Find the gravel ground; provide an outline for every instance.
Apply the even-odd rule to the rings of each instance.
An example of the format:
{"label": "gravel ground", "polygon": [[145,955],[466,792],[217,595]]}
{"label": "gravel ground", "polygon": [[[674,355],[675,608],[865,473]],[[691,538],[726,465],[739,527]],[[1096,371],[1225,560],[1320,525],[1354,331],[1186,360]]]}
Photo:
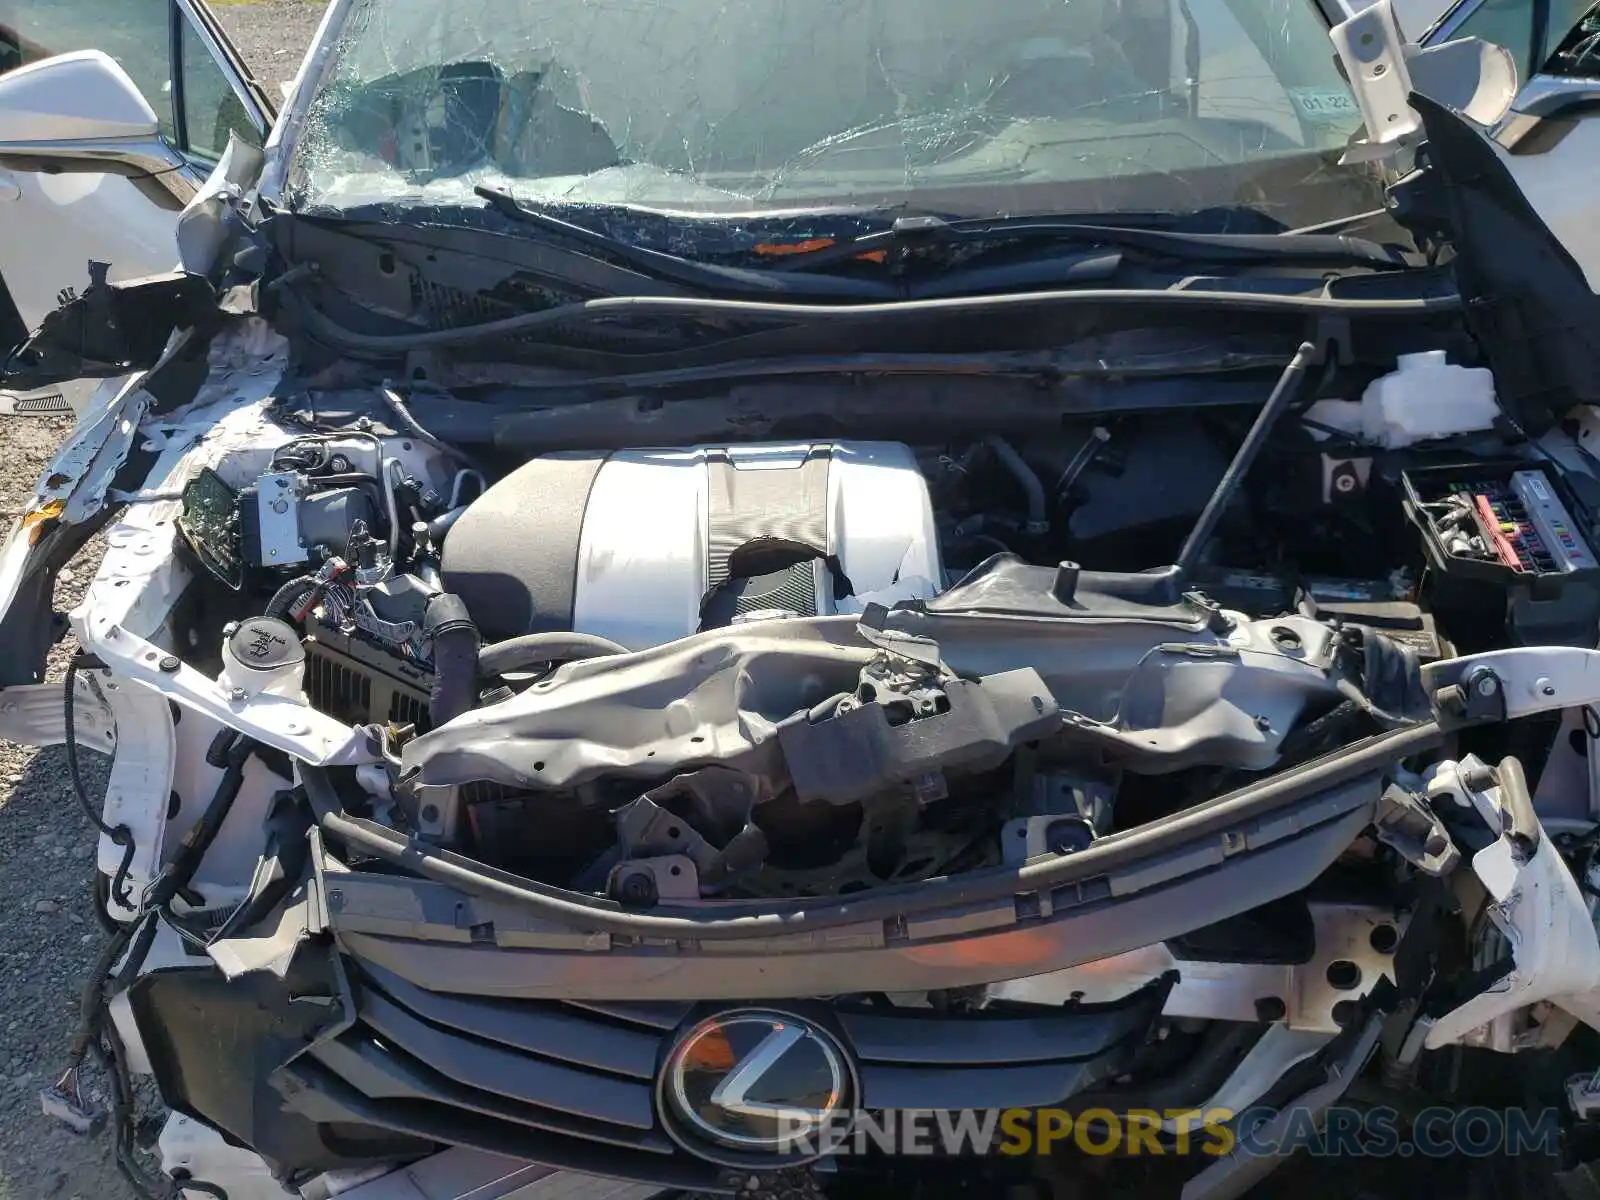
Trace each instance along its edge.
{"label": "gravel ground", "polygon": [[[37,752],[0,743],[0,1200],[133,1200],[134,1194],[113,1166],[110,1136],[82,1140],[40,1115],[37,1089],[51,1083],[75,1033],[81,977],[101,941],[91,902],[95,842],[73,801],[64,754],[59,748]],[[292,79],[323,11],[321,0],[262,0],[218,5],[216,11],[257,78],[277,100],[279,85]],[[71,426],[54,419],[17,419],[0,429],[0,528],[6,528],[29,497],[54,449]],[[56,608],[71,608],[91,576],[100,551],[93,545],[61,577]],[[103,795],[104,763],[85,753],[86,780],[91,796]],[[52,656],[53,675],[58,679],[72,648],[64,644]],[[103,1080],[87,1075],[88,1089],[104,1093]]]}

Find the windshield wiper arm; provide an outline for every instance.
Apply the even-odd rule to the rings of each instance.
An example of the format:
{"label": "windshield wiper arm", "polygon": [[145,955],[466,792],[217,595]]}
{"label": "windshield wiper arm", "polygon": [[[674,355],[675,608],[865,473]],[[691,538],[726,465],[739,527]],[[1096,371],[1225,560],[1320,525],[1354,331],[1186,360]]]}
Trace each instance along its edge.
{"label": "windshield wiper arm", "polygon": [[629,243],[525,204],[507,190],[480,184],[473,191],[503,217],[547,231],[602,253],[646,275],[705,291],[749,297],[886,300],[897,297],[901,290],[886,281],[825,276],[805,277],[786,276],[767,271],[703,263]]}
{"label": "windshield wiper arm", "polygon": [[1059,241],[1136,250],[1188,261],[1246,264],[1311,264],[1397,268],[1409,265],[1399,252],[1365,239],[1333,234],[1242,234],[1181,232],[1040,216],[1025,216],[950,220],[927,215],[900,217],[887,229],[869,232],[813,250],[796,250],[771,270],[776,274],[812,272],[881,251],[1011,240]]}
{"label": "windshield wiper arm", "polygon": [[503,189],[480,184],[473,190],[499,213],[595,249],[656,278],[720,294],[762,298],[886,301],[896,299],[920,299],[974,293],[1069,285],[1111,278],[1121,266],[1121,255],[1101,251],[1048,258],[1023,263],[967,268],[913,285],[885,280],[788,273],[704,263],[632,244],[527,205]]}

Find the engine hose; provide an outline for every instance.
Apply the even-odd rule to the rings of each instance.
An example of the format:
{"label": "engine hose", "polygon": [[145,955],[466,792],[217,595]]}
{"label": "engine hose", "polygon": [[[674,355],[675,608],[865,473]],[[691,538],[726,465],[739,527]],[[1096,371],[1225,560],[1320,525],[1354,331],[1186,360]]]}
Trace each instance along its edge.
{"label": "engine hose", "polygon": [[454,525],[468,509],[468,505],[460,505],[445,512],[431,519],[428,523],[428,536],[431,543],[436,547],[441,546]]}
{"label": "engine hose", "polygon": [[477,666],[480,676],[492,678],[543,663],[575,660],[630,653],[627,647],[604,637],[580,633],[535,633],[507,639],[482,648],[478,653]]}
{"label": "engine hose", "polygon": [[998,900],[1079,883],[1144,860],[1149,854],[1238,828],[1240,823],[1289,804],[1369,779],[1377,781],[1395,762],[1438,746],[1445,735],[1435,722],[1426,722],[1377,736],[1179,813],[1160,825],[1104,838],[1076,853],[1020,867],[992,868],[938,881],[889,886],[835,900],[728,904],[713,918],[698,908],[663,905],[649,912],[625,912],[613,904],[517,876],[404,836],[372,821],[347,817],[327,769],[297,762],[303,786],[324,832],[406,871],[466,892],[511,902],[564,926],[636,937],[726,941],[794,934]]}
{"label": "engine hose", "polygon": [[424,618],[425,635],[431,643],[434,672],[430,695],[430,718],[435,729],[470,710],[476,701],[481,638],[464,602],[457,596],[446,593],[434,597],[428,604]]}
{"label": "engine hose", "polygon": [[307,593],[315,589],[319,585],[316,576],[308,574],[293,578],[281,586],[268,602],[264,611],[265,616],[277,619],[287,619]]}
{"label": "engine hose", "polygon": [[1044,487],[1038,476],[1009,441],[998,435],[988,435],[983,440],[983,444],[994,453],[1022,488],[1026,496],[1028,517],[1027,532],[1035,534],[1046,532],[1050,528]]}

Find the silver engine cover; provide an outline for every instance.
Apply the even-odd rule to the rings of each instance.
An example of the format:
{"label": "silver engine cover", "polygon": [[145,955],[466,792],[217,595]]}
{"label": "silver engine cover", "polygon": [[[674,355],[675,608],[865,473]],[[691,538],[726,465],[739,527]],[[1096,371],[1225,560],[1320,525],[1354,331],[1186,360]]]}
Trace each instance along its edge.
{"label": "silver engine cover", "polygon": [[441,564],[444,586],[464,601],[487,641],[536,632],[577,631],[606,636],[634,650],[775,611],[808,616],[855,612],[873,603],[933,597],[943,581],[928,488],[909,446],[885,442],[807,442],[549,454],[533,459],[499,480],[461,514],[445,536]]}
{"label": "silver engine cover", "polygon": [[[928,488],[910,448],[900,443],[851,441],[622,451],[608,457],[593,478],[582,520],[573,597],[573,629],[614,639],[634,650],[660,644],[709,627],[775,612],[805,615],[858,612],[868,605],[935,596],[943,576]],[[776,571],[760,571],[761,556],[791,561]]]}

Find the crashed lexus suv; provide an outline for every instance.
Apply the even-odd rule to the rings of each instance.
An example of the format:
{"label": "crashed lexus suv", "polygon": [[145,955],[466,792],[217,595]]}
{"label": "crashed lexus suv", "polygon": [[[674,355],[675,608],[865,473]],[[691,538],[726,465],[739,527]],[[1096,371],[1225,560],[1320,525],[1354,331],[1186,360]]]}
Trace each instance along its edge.
{"label": "crashed lexus suv", "polygon": [[[1396,1103],[1406,1138],[1423,1136],[1416,1109],[1552,1113],[1540,1179],[1587,1180],[1600,1060],[1600,773],[1600,300],[1521,190],[1508,153],[1549,154],[1561,74],[1507,115],[1509,56],[1477,41],[1406,47],[1384,3],[1329,29],[1309,3],[824,3],[336,2],[263,151],[236,137],[178,222],[181,271],[110,283],[103,263],[10,361],[15,386],[107,379],[0,551],[0,736],[66,748],[78,797],[97,830],[106,944],[89,965],[83,1032],[45,1110],[84,1130],[100,1119],[77,1074],[91,1054],[108,1066],[119,1161],[143,1194],[321,1197],[1075,1195],[1085,1181],[1165,1164],[1161,1186],[1199,1200],[1240,1195],[1284,1159],[1284,1129]],[[176,185],[141,95],[110,57],[79,52],[0,79],[0,109],[37,114],[75,98],[81,136],[0,143],[0,163],[135,171],[151,195]],[[903,1113],[966,1114],[966,1146],[910,1144]],[[50,609],[56,573],[88,546],[95,578],[66,622]],[[136,1142],[143,1075],[166,1107],[158,1178]],[[47,651],[69,628],[78,648],[63,682],[44,679]],[[105,797],[89,795],[84,754],[111,755]],[[1579,63],[1597,31],[1583,26],[1556,59]]]}

